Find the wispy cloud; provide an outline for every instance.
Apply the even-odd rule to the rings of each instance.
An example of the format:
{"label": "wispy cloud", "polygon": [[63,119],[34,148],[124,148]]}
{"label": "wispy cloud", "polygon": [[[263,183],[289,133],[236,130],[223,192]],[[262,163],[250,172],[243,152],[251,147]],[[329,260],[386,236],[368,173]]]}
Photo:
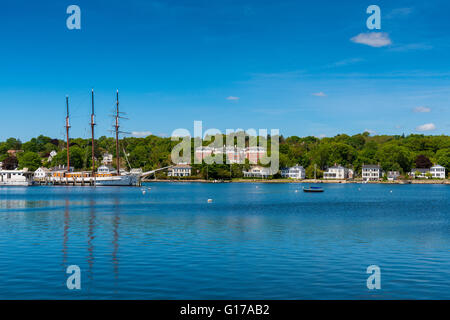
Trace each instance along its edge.
{"label": "wispy cloud", "polygon": [[390,47],[390,51],[401,52],[410,51],[425,50],[429,50],[433,49],[433,46],[425,43],[412,43],[410,44],[398,45],[391,48]]}
{"label": "wispy cloud", "polygon": [[237,101],[241,98],[234,96],[229,96],[225,99],[228,100],[233,101]]}
{"label": "wispy cloud", "polygon": [[404,17],[409,16],[412,12],[413,14],[414,9],[409,7],[404,7],[402,8],[396,8],[387,13],[385,16],[386,19],[392,19],[398,17]]}
{"label": "wispy cloud", "polygon": [[362,58],[350,58],[348,59],[341,60],[331,64],[325,66],[325,68],[340,67],[341,67],[354,64],[365,60]]}
{"label": "wispy cloud", "polygon": [[132,134],[133,137],[140,138],[146,137],[152,134],[150,131],[133,131]]}
{"label": "wispy cloud", "polygon": [[383,47],[392,44],[392,42],[388,34],[383,32],[371,32],[367,33],[361,33],[351,39],[352,42],[356,43],[363,44],[373,47]]}
{"label": "wispy cloud", "polygon": [[436,128],[435,124],[431,123],[426,123],[428,124],[419,125],[421,126],[416,127],[416,131],[431,131],[436,129]]}
{"label": "wispy cloud", "polygon": [[418,113],[427,113],[431,112],[431,108],[423,106],[418,106],[413,109],[413,112]]}
{"label": "wispy cloud", "polygon": [[312,93],[313,96],[322,97],[328,96],[323,92],[315,92],[317,93]]}

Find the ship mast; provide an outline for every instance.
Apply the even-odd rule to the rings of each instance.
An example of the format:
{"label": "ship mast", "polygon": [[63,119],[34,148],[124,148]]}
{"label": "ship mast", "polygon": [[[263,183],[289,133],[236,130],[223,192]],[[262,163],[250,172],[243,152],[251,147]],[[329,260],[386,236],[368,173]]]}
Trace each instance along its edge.
{"label": "ship mast", "polygon": [[94,103],[94,91],[92,88],[92,107],[91,120],[91,124],[92,142],[91,141],[92,147],[92,175],[94,178],[95,174],[95,162],[94,143],[94,130],[95,122]]}
{"label": "ship mast", "polygon": [[69,173],[70,171],[70,160],[69,141],[69,131],[70,127],[69,118],[69,99],[67,95],[66,98],[66,127],[67,147],[67,169]]}
{"label": "ship mast", "polygon": [[117,174],[120,175],[120,164],[119,145],[119,100],[119,92],[117,89],[116,98],[116,110],[115,123],[116,143],[116,158]]}

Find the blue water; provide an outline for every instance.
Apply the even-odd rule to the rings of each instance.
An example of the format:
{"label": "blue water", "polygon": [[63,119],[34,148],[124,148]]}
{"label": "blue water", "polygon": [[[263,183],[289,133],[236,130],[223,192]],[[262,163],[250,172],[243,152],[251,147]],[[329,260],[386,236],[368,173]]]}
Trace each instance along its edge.
{"label": "blue water", "polygon": [[[324,185],[325,192],[320,194],[302,193],[300,184],[246,184],[153,183],[145,186],[152,188],[144,195],[140,188],[88,187],[56,187],[0,188],[0,299],[296,299],[450,299],[450,185],[398,185],[344,184]],[[68,290],[66,286],[66,268],[69,264],[81,267],[81,290]],[[368,265],[378,265],[381,269],[381,290],[369,290],[366,285]]]}

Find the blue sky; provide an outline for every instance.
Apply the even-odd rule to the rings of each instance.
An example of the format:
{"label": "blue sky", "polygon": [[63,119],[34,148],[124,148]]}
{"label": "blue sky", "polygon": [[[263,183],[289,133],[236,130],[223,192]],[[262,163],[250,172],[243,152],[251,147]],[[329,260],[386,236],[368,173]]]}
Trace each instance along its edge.
{"label": "blue sky", "polygon": [[[123,125],[123,129],[138,135],[148,132],[159,135],[169,135],[177,128],[185,128],[193,132],[193,120],[202,120],[204,128],[233,129],[264,128],[279,129],[284,136],[297,135],[332,136],[339,133],[353,134],[367,130],[379,134],[400,134],[405,133],[450,134],[450,4],[446,1],[263,1],[162,1],[131,0],[125,1],[18,1],[3,2],[0,8],[0,106],[2,113],[0,140],[12,136],[25,140],[40,134],[60,138],[64,138],[65,96],[69,94],[72,116],[72,136],[89,138],[90,88],[96,91],[97,136],[109,134],[116,89],[120,90],[121,106],[129,118]],[[368,35],[366,7],[377,4],[381,9],[381,45]],[[66,7],[76,3],[81,9],[81,30],[68,30],[66,26]]]}

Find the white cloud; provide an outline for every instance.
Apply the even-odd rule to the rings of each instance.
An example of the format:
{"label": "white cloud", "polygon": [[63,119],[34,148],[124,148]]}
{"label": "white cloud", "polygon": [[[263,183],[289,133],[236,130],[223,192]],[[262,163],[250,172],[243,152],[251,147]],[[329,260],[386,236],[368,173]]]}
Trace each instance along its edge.
{"label": "white cloud", "polygon": [[398,8],[394,9],[388,13],[385,17],[385,18],[390,19],[397,17],[404,17],[408,16],[414,11],[413,8],[403,7],[405,8]]}
{"label": "white cloud", "polygon": [[383,47],[392,44],[392,42],[388,34],[383,32],[370,32],[368,33],[361,33],[351,39],[352,42],[363,44],[373,47]]}
{"label": "white cloud", "polygon": [[325,97],[327,95],[323,92],[318,92],[316,93],[312,93],[313,96],[321,97]]}
{"label": "white cloud", "polygon": [[431,112],[431,108],[423,106],[419,106],[415,108],[412,110],[416,113],[427,113]]}
{"label": "white cloud", "polygon": [[425,43],[409,43],[411,44],[406,44],[395,46],[389,49],[392,50],[390,51],[397,52],[413,51],[422,50],[429,50],[433,49],[433,46]]}
{"label": "white cloud", "polygon": [[237,101],[241,98],[233,96],[230,96],[225,99],[227,100],[233,101]]}
{"label": "white cloud", "polygon": [[424,124],[417,127],[416,130],[417,131],[431,131],[436,129],[436,126],[432,123],[427,123],[429,124]]}
{"label": "white cloud", "polygon": [[146,137],[152,134],[150,131],[133,131],[132,134],[133,137],[141,138]]}

